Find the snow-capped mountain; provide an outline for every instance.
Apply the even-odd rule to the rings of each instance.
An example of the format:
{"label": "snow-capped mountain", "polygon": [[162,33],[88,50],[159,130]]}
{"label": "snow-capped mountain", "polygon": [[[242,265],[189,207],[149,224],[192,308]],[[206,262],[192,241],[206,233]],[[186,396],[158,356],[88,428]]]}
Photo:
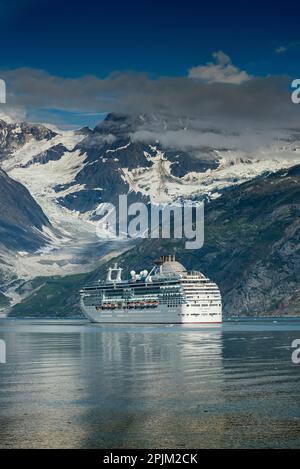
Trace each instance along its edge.
{"label": "snow-capped mountain", "polygon": [[224,130],[212,126],[202,127],[187,119],[172,119],[153,116],[131,116],[110,114],[93,129],[84,128],[77,131],[63,131],[42,125],[19,123],[14,124],[0,121],[0,165],[10,178],[25,187],[48,220],[48,225],[44,225],[45,242],[37,250],[21,249],[21,255],[16,255],[17,249],[11,248],[5,255],[6,269],[25,280],[39,276],[64,275],[88,271],[95,267],[105,256],[131,247],[125,242],[108,243],[106,239],[100,240],[96,234],[95,211],[100,204],[110,202],[117,203],[118,194],[129,194],[129,201],[138,200],[156,203],[191,197],[205,197],[212,200],[219,197],[225,189],[296,164],[300,159],[300,134],[290,131],[277,132],[276,137],[262,138],[260,134],[252,133],[251,138],[257,142],[254,146],[246,142],[250,150],[246,151],[240,143],[241,137],[237,134],[230,135]]}
{"label": "snow-capped mountain", "polygon": [[23,147],[27,142],[34,140],[38,142],[45,140],[50,140],[55,136],[55,132],[42,125],[34,125],[23,122],[21,123],[13,123],[0,120],[0,160],[5,158],[9,156],[19,149]]}
{"label": "snow-capped mountain", "polygon": [[[0,171],[0,291],[7,291],[13,283],[13,292],[18,283],[18,265],[21,259],[25,254],[31,257],[38,251],[50,243],[51,238],[49,236],[52,231],[51,224],[41,208],[23,185],[10,178],[1,168]],[[27,269],[30,270],[30,262]]]}
{"label": "snow-capped mountain", "polygon": [[[91,219],[90,213],[80,213],[59,203],[59,199],[64,197],[70,192],[80,190],[81,186],[74,182],[75,175],[84,167],[86,155],[74,148],[85,135],[78,132],[45,132],[45,126],[36,126],[30,137],[15,149],[15,145],[6,146],[6,155],[2,160],[3,173],[14,187],[12,191],[8,191],[7,186],[2,186],[0,205],[2,214],[7,212],[11,222],[11,227],[0,216],[1,240],[9,241],[9,249],[0,242],[0,258],[1,262],[0,285],[13,301],[20,299],[15,293],[14,286],[19,288],[21,281],[27,281],[38,276],[61,275],[88,271],[92,266],[96,266],[99,261],[107,252],[114,251],[115,246],[109,246],[107,241],[100,242],[96,233],[95,224]],[[21,221],[25,211],[29,216],[27,227],[27,245],[22,239],[18,225]],[[44,214],[47,223],[37,227],[34,223],[37,209]],[[32,203],[30,207],[25,206],[23,193],[31,194]],[[14,128],[10,123],[6,132],[13,132]],[[7,198],[10,202],[10,208],[6,209]],[[118,251],[122,251],[123,246],[119,246]],[[69,189],[61,187],[70,185]],[[15,200],[13,195],[20,198]],[[15,206],[11,206],[14,200]]]}
{"label": "snow-capped mountain", "polygon": [[[195,251],[186,250],[184,240],[173,240],[145,239],[134,248],[114,259],[123,269],[124,277],[129,276],[130,270],[139,271],[152,264],[156,258],[167,252],[175,252],[177,258],[191,269],[198,269],[217,282],[222,292],[224,314],[233,315],[266,316],[299,315],[300,309],[300,164],[232,187],[206,205],[205,230],[205,242],[203,248]],[[93,271],[79,276],[74,275],[62,278],[36,279],[33,286],[35,290],[20,304],[13,308],[12,315],[19,317],[73,317],[80,314],[78,292],[82,285],[96,282],[106,276],[106,270],[111,264],[110,260]]]}

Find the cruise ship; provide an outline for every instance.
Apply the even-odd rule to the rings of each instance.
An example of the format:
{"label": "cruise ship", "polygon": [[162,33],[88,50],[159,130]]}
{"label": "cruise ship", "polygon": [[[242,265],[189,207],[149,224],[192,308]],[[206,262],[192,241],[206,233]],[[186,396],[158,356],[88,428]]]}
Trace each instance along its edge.
{"label": "cruise ship", "polygon": [[98,323],[153,323],[162,324],[193,323],[197,324],[222,322],[222,303],[221,296],[218,286],[200,272],[196,271],[188,272],[181,263],[176,260],[174,255],[160,257],[150,272],[143,270],[138,274],[134,271],[130,271],[130,280],[122,280],[122,269],[116,264],[108,269],[106,281],[85,287],[80,291],[81,301],[81,307],[84,314],[90,321]]}

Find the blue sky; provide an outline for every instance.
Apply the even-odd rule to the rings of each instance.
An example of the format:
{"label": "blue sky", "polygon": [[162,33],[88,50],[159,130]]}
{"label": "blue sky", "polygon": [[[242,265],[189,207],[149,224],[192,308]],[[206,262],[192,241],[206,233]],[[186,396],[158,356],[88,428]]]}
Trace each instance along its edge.
{"label": "blue sky", "polygon": [[116,70],[136,70],[161,75],[182,75],[190,67],[209,60],[212,52],[220,49],[230,55],[233,61],[253,74],[287,73],[293,75],[299,72],[300,48],[294,48],[285,53],[275,54],[276,48],[300,41],[299,15],[300,9],[295,2],[281,2],[281,6],[270,2],[241,1],[237,2],[165,1],[98,1],[16,0],[0,1],[0,35],[2,47],[1,54],[2,67],[18,67],[22,66],[46,69],[50,72],[65,76],[79,76],[83,74],[93,74],[104,76]]}
{"label": "blue sky", "polygon": [[[46,71],[51,77],[78,78],[88,75],[104,78],[115,72],[143,72],[155,79],[162,76],[175,77],[186,76],[190,68],[206,64],[212,60],[212,53],[222,51],[229,56],[234,65],[251,76],[286,75],[296,79],[300,74],[300,37],[299,18],[300,6],[295,2],[283,2],[279,5],[272,2],[241,1],[237,2],[203,2],[191,0],[180,1],[108,1],[18,0],[0,0],[0,10],[1,70],[17,69],[23,67]],[[91,110],[89,121],[97,120],[99,115],[107,109]],[[78,121],[76,112],[72,118],[69,113],[67,119]],[[50,102],[48,112],[52,112]],[[44,105],[44,114],[48,111]],[[84,109],[85,114],[90,110]]]}

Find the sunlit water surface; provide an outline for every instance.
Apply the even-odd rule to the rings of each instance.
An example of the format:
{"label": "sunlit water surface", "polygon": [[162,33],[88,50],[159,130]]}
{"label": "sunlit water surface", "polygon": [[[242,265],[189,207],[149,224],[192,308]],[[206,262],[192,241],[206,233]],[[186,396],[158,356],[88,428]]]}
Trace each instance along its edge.
{"label": "sunlit water surface", "polygon": [[173,326],[93,325],[83,321],[26,321],[0,320],[0,338],[5,340],[7,348],[7,364],[0,364],[0,447],[7,448],[213,448],[267,447],[300,448],[300,365],[293,364],[291,343],[295,339],[300,339],[300,319],[232,320],[216,326]]}

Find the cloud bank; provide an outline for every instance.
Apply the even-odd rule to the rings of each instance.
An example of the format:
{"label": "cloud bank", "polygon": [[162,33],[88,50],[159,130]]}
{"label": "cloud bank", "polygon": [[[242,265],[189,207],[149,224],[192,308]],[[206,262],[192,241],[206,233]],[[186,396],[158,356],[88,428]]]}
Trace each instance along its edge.
{"label": "cloud bank", "polygon": [[[120,112],[132,114],[147,113],[180,117],[188,117],[231,127],[237,126],[280,127],[299,127],[300,107],[291,103],[290,80],[287,76],[252,77],[232,64],[230,58],[221,51],[214,53],[215,62],[190,69],[188,77],[167,77],[153,78],[145,74],[131,72],[125,73],[116,72],[105,78],[90,76],[75,78],[64,78],[52,75],[42,70],[24,68],[2,71],[0,77],[6,79],[7,89],[7,106],[28,109],[33,116],[35,109],[55,109],[60,111],[86,113]],[[5,113],[5,104],[1,110]]]}

